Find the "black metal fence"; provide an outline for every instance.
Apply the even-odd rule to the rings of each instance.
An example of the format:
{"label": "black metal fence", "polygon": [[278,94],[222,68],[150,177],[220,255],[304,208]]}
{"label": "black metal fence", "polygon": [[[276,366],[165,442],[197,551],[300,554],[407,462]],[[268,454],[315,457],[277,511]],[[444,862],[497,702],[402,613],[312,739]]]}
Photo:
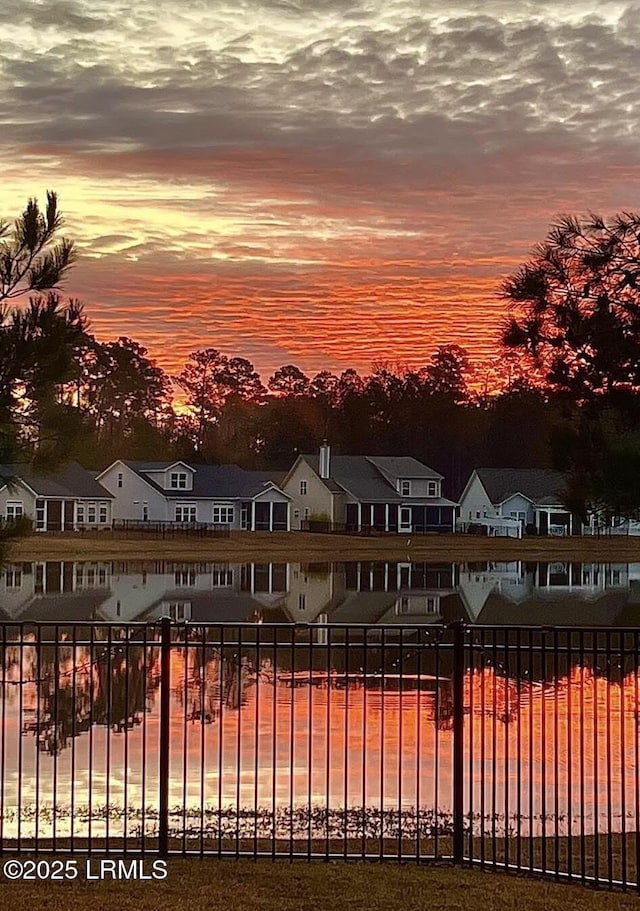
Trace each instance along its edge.
{"label": "black metal fence", "polygon": [[6,624],[0,627],[2,655],[0,839],[3,852],[83,851],[303,858],[448,859],[456,863],[542,873],[611,887],[638,888],[640,812],[639,630],[418,625],[173,624],[166,619],[151,624]]}

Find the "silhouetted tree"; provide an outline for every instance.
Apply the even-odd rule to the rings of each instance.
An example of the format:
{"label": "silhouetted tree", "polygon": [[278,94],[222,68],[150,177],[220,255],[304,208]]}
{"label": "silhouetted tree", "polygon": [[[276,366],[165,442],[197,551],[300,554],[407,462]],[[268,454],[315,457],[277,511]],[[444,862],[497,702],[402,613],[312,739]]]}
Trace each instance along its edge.
{"label": "silhouetted tree", "polygon": [[98,436],[122,439],[131,433],[132,421],[143,419],[153,421],[165,405],[169,396],[170,382],[166,374],[149,358],[147,349],[129,338],[121,337],[116,341],[103,344],[95,343],[93,362],[88,371],[86,395],[86,402],[95,419]]}
{"label": "silhouetted tree", "polygon": [[502,339],[506,347],[520,351],[542,375],[549,386],[583,400],[608,392],[618,386],[640,389],[640,215],[622,213],[607,221],[596,214],[584,219],[566,215],[550,231],[544,243],[535,248],[533,258],[503,282],[502,293],[515,310],[504,325]]}
{"label": "silhouetted tree", "polygon": [[309,379],[299,368],[294,365],[287,365],[277,369],[268,382],[268,388],[273,391],[288,396],[302,396],[308,394],[310,382]]}
{"label": "silhouetted tree", "polygon": [[75,260],[74,244],[65,238],[54,244],[55,236],[64,222],[58,208],[57,193],[47,190],[47,205],[45,211],[41,210],[36,199],[30,199],[21,215],[11,225],[0,220],[0,302],[10,300],[26,293],[47,291],[58,287],[66,272]]}

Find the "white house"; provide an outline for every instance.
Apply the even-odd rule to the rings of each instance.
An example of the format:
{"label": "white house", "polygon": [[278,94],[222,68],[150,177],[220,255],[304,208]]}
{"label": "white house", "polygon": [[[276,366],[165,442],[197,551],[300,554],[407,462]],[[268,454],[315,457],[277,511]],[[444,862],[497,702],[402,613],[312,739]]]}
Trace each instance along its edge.
{"label": "white house", "polygon": [[537,534],[580,534],[584,529],[579,518],[571,513],[564,504],[565,481],[560,473],[545,469],[493,469],[481,468],[473,471],[465,487],[459,502],[459,526],[463,529],[472,524],[486,526],[491,534],[505,534],[518,537],[527,526],[535,528]]}
{"label": "white house", "polygon": [[82,528],[106,528],[112,525],[112,495],[96,481],[92,473],[84,469],[77,462],[72,462],[63,469],[49,474],[36,472],[27,464],[0,465],[0,518],[13,519],[24,516],[33,520],[35,531],[73,531]]}
{"label": "white house", "polygon": [[98,480],[113,496],[113,520],[148,521],[226,525],[232,529],[282,531],[290,530],[289,511],[290,497],[277,486],[266,472],[246,471],[236,466],[190,465],[183,461],[165,462],[145,462],[118,460],[98,475]]}

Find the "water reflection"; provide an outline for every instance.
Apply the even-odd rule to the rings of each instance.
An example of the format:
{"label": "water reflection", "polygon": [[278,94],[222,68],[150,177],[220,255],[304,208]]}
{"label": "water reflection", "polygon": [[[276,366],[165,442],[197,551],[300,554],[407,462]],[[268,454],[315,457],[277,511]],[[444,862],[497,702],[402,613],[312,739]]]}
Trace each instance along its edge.
{"label": "water reflection", "polygon": [[[170,669],[171,729],[169,792],[172,831],[187,837],[369,838],[445,834],[451,832],[453,707],[451,634],[441,624],[462,617],[469,622],[599,624],[612,628],[607,640],[599,633],[490,633],[476,626],[469,635],[464,683],[466,810],[471,831],[578,834],[639,829],[638,635],[614,629],[637,621],[639,565],[519,563],[483,564],[374,563],[322,564],[186,564],[38,563],[4,566],[0,595],[6,623],[0,647],[1,733],[0,838],[138,836],[158,831],[160,635],[154,620],[163,615],[191,621],[174,632]],[[226,634],[197,625],[199,621],[256,621]],[[297,621],[277,633],[267,620]],[[57,620],[57,626],[30,626],[34,619]],[[367,632],[337,624],[374,623]],[[94,626],[93,620],[119,621],[115,626]],[[132,620],[149,622],[148,626],[126,627]]]}
{"label": "water reflection", "polygon": [[104,620],[124,622],[155,619],[166,614],[176,620],[233,622],[269,620],[289,622],[410,624],[447,622],[457,619],[486,624],[634,625],[640,621],[640,564],[556,563],[447,563],[357,562],[314,564],[252,564],[180,563],[159,561],[144,563],[100,562],[51,562],[8,564],[0,571],[0,616],[6,620]]}
{"label": "water reflection", "polygon": [[[451,832],[452,786],[452,655],[446,631],[406,626],[400,634],[349,638],[339,628],[319,642],[312,629],[292,629],[286,638],[260,623],[222,640],[219,631],[196,627],[176,632],[171,654],[171,736],[169,790],[172,830],[187,837],[330,837],[396,837],[401,823],[404,837]],[[527,834],[636,830],[638,815],[638,635],[552,634],[560,656],[544,650],[545,632],[525,638],[521,652],[507,651],[508,640],[481,632],[472,636],[464,682],[466,810],[472,830]],[[157,830],[160,654],[157,628],[58,627],[59,639],[52,642],[53,631],[26,627],[21,644],[11,640],[19,631],[12,627],[2,649],[2,838],[151,835]]]}

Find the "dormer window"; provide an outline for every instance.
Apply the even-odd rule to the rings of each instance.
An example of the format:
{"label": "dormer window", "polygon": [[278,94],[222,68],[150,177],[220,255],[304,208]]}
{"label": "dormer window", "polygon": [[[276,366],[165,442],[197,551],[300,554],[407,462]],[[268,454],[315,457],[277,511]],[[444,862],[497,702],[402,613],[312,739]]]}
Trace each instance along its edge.
{"label": "dormer window", "polygon": [[172,472],[170,476],[170,489],[187,489],[187,476],[186,472]]}
{"label": "dormer window", "polygon": [[411,496],[411,481],[407,480],[400,480],[400,492],[403,497]]}
{"label": "dormer window", "polygon": [[430,497],[436,497],[438,494],[437,486],[438,488],[437,481],[429,481],[427,484],[427,495]]}

